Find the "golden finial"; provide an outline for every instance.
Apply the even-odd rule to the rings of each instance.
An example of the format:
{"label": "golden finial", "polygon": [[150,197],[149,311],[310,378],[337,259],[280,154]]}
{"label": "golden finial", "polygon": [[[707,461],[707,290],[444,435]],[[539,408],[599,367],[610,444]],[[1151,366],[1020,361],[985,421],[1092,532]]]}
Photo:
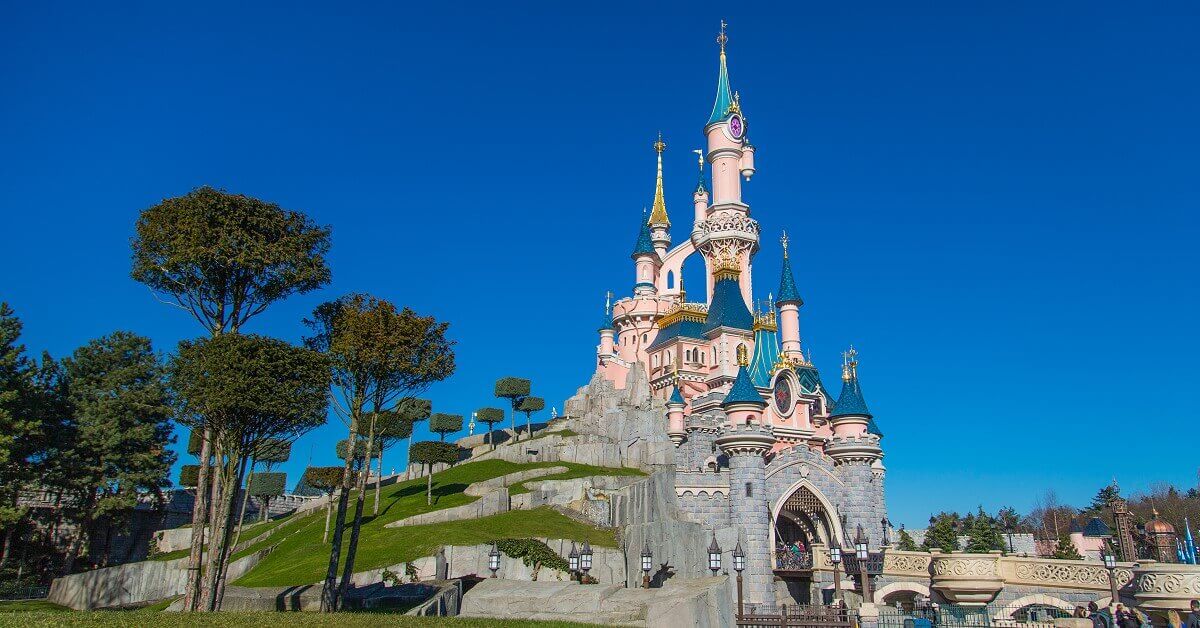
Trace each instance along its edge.
{"label": "golden finial", "polygon": [[663,141],[661,132],[659,132],[656,140],[653,145],[656,152],[661,154],[665,150],[666,145]]}
{"label": "golden finial", "polygon": [[842,353],[843,359],[843,373],[842,377],[844,381],[849,381],[856,378],[857,360],[857,353],[852,344],[848,351]]}
{"label": "golden finial", "polygon": [[780,239],[783,251],[783,258],[786,259],[788,258],[788,252],[789,240],[787,235],[786,230],[784,230]]}
{"label": "golden finial", "polygon": [[671,226],[666,211],[663,184],[663,177],[662,154],[666,147],[665,143],[660,132],[657,139],[653,145],[657,155],[657,170],[655,191],[649,220],[649,224],[654,225]]}
{"label": "golden finial", "polygon": [[684,285],[684,280],[681,273],[679,280],[679,297],[680,303],[685,302],[686,293]]}
{"label": "golden finial", "polygon": [[749,365],[748,350],[744,344],[739,344],[735,350],[737,363],[741,367],[746,367]]}
{"label": "golden finial", "polygon": [[725,31],[726,31],[727,23],[723,20],[721,20],[720,25],[720,32],[716,40],[720,46],[721,54],[724,55],[725,53],[725,48],[728,38]]}
{"label": "golden finial", "polygon": [[732,113],[741,114],[742,112],[740,108],[740,96],[739,92],[735,91],[732,96],[732,98],[726,113]]}

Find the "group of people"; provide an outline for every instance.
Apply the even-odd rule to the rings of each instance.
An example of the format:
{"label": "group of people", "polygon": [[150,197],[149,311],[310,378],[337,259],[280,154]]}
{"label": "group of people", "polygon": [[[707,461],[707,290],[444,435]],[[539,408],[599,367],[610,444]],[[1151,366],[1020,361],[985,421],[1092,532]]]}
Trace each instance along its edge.
{"label": "group of people", "polygon": [[[1152,623],[1150,617],[1139,610],[1126,607],[1118,602],[1115,607],[1115,612],[1110,613],[1108,607],[1099,607],[1096,602],[1090,602],[1086,610],[1083,606],[1076,607],[1074,616],[1078,618],[1086,618],[1091,620],[1093,628],[1137,628],[1150,627]],[[1190,605],[1190,611],[1180,625],[1171,628],[1200,628],[1200,600],[1191,600]]]}

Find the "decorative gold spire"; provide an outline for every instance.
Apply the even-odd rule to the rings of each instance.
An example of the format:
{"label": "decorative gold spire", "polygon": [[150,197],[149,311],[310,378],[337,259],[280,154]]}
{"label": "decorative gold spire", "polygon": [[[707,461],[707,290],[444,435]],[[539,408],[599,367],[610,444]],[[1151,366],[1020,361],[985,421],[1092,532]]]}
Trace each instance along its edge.
{"label": "decorative gold spire", "polygon": [[714,268],[713,272],[714,280],[719,281],[723,279],[738,279],[741,269],[740,261],[735,256],[727,254],[721,254],[716,257],[714,261]]}
{"label": "decorative gold spire", "polygon": [[847,382],[857,377],[857,352],[851,345],[848,351],[842,353],[843,359],[843,368],[842,379]]}
{"label": "decorative gold spire", "polygon": [[720,47],[721,55],[724,56],[725,52],[725,46],[728,40],[725,30],[726,30],[727,24],[724,20],[721,20],[720,25],[720,32],[716,39],[716,40]]}
{"label": "decorative gold spire", "polygon": [[684,281],[681,271],[679,279],[679,302],[681,303],[685,302],[686,294],[684,285]]}
{"label": "decorative gold spire", "polygon": [[741,367],[745,367],[749,366],[749,361],[748,350],[744,344],[739,344],[735,350],[737,363]]}
{"label": "decorative gold spire", "polygon": [[786,259],[788,258],[788,252],[789,240],[787,235],[786,230],[783,230],[780,240],[782,246],[783,254],[783,258]]}
{"label": "decorative gold spire", "polygon": [[653,226],[662,226],[669,227],[670,223],[666,211],[663,187],[663,177],[662,154],[666,147],[665,143],[660,132],[653,146],[657,154],[657,170],[655,191],[652,208],[649,220],[649,224]]}

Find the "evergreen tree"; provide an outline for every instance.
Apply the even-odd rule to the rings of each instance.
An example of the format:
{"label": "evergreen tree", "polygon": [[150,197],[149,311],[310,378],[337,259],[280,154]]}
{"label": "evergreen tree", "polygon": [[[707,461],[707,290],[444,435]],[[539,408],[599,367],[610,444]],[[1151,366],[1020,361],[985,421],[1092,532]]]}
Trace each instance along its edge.
{"label": "evergreen tree", "polygon": [[898,549],[902,551],[918,551],[920,549],[913,538],[903,526],[899,532]]}
{"label": "evergreen tree", "polygon": [[515,416],[518,411],[521,400],[530,394],[531,383],[528,379],[516,377],[505,377],[498,380],[495,385],[494,393],[497,398],[504,398],[509,400],[511,409],[512,428],[514,440],[520,440],[515,425]]}
{"label": "evergreen tree", "polygon": [[1055,559],[1074,560],[1082,560],[1083,558],[1079,553],[1076,548],[1067,535],[1061,535],[1051,557]]}
{"label": "evergreen tree", "polygon": [[169,485],[168,474],[176,456],[166,448],[172,440],[172,408],[165,379],[165,372],[148,339],[126,332],[115,332],[77,349],[64,363],[69,402],[71,410],[65,440],[69,444],[62,454],[71,468],[64,478],[68,517],[76,524],[76,532],[68,550],[63,573],[69,573],[86,545],[87,536],[94,522],[103,520],[108,524],[108,536],[127,521],[138,501],[138,492],[153,492],[161,500],[161,489]]}
{"label": "evergreen tree", "polygon": [[1093,516],[1108,511],[1111,502],[1120,496],[1119,491],[1119,487],[1115,485],[1108,485],[1099,490],[1096,496],[1093,498],[1089,508]]}
{"label": "evergreen tree", "polygon": [[957,526],[958,518],[956,514],[944,512],[930,518],[930,525],[926,531],[922,546],[926,550],[937,548],[944,552],[950,552],[958,550]]}
{"label": "evergreen tree", "polygon": [[375,418],[379,453],[377,457],[378,471],[376,475],[376,481],[373,513],[377,515],[379,511],[380,501],[380,485],[383,472],[383,453],[390,447],[404,439],[411,439],[416,420],[427,418],[431,411],[431,403],[428,399],[408,398],[397,404],[396,410],[382,412]]}
{"label": "evergreen tree", "polygon": [[33,364],[24,354],[24,346],[18,343],[22,328],[22,324],[7,303],[0,302],[0,529],[4,531],[3,549],[0,553],[0,566],[6,563],[10,553],[16,528],[27,512],[17,504],[21,488],[32,478],[32,470],[26,461],[32,453],[39,435],[38,423],[29,407],[33,383]]}
{"label": "evergreen tree", "polygon": [[1004,551],[1006,547],[1003,534],[996,520],[983,511],[981,506],[973,518],[971,525],[967,531],[968,536],[965,551],[973,553],[984,553],[992,551]]}
{"label": "evergreen tree", "polygon": [[527,430],[527,436],[532,434],[531,423],[531,415],[544,409],[545,405],[544,399],[540,397],[527,396],[521,400],[518,409],[526,415],[527,420],[526,424]]}
{"label": "evergreen tree", "polygon": [[444,442],[447,435],[455,433],[462,430],[463,422],[463,416],[443,413],[434,413],[429,417],[430,425],[430,431],[439,435],[441,441]]}
{"label": "evergreen tree", "polygon": [[491,449],[495,450],[495,444],[492,436],[495,424],[502,422],[504,413],[503,409],[488,407],[477,409],[476,416],[476,420],[487,425],[488,427],[487,442],[491,445]]}

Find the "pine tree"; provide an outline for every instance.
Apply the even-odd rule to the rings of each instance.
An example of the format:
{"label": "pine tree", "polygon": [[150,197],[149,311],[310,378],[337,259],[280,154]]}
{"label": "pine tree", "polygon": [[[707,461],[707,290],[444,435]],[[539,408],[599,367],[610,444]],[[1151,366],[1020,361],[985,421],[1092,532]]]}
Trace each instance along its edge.
{"label": "pine tree", "polygon": [[937,548],[944,552],[950,552],[959,550],[956,525],[959,517],[953,513],[940,513],[930,519],[930,525],[927,529],[922,545],[925,550]]}
{"label": "pine tree", "polygon": [[1083,558],[1079,553],[1076,548],[1067,535],[1063,535],[1059,537],[1058,542],[1051,557],[1055,559],[1074,560],[1083,560]]}
{"label": "pine tree", "polygon": [[913,538],[908,532],[907,530],[902,527],[899,532],[898,549],[902,551],[917,551],[920,549]]}
{"label": "pine tree", "polygon": [[968,531],[968,537],[965,551],[973,553],[984,553],[997,550],[1002,551],[1006,548],[1003,534],[995,519],[983,511],[981,506],[973,518],[972,523]]}

